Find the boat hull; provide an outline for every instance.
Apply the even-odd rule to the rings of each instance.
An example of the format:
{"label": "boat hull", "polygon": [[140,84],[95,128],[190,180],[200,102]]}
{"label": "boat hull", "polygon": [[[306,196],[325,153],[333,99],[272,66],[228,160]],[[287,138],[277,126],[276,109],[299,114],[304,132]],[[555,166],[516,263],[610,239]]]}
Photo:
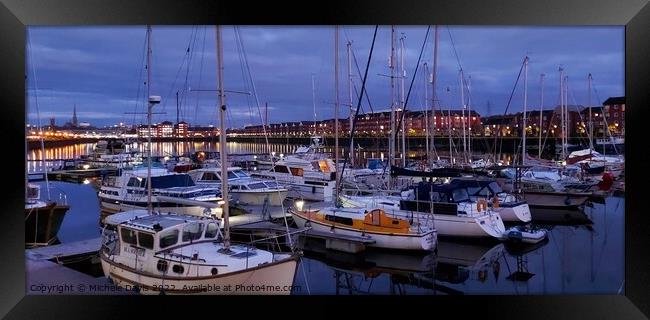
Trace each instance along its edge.
{"label": "boat hull", "polygon": [[227,273],[221,275],[198,277],[162,277],[158,275],[140,273],[133,269],[114,262],[102,254],[101,261],[104,274],[120,287],[127,290],[138,290],[142,294],[186,294],[225,295],[288,295],[292,293],[295,275],[299,259],[297,255],[281,260],[240,271]]}
{"label": "boat hull", "polygon": [[573,209],[583,206],[589,198],[589,194],[573,193],[533,192],[525,192],[524,197],[528,204],[532,208],[564,209],[574,208]]}
{"label": "boat hull", "polygon": [[263,205],[268,197],[269,201],[269,205],[274,206],[281,206],[288,195],[288,190],[262,191],[253,191],[255,192],[246,191],[242,192],[232,190],[234,191],[230,191],[230,195],[234,201],[238,202],[242,204],[251,205]]}
{"label": "boat hull", "polygon": [[287,196],[291,198],[298,199],[302,199],[312,201],[319,201],[330,202],[333,200],[334,190],[334,185],[329,183],[326,185],[315,185],[297,184],[291,183],[285,186],[289,189]]}
{"label": "boat hull", "polygon": [[496,208],[492,209],[500,215],[504,222],[530,222],[532,219],[530,208],[527,203],[524,203],[516,205],[507,207],[503,206]]}
{"label": "boat hull", "polygon": [[[456,215],[438,214],[433,214],[433,219],[431,219],[431,213],[397,210],[395,206],[383,205],[381,201],[376,201],[375,205],[385,210],[392,215],[401,218],[410,219],[427,224],[431,224],[436,230],[438,236],[449,237],[471,237],[475,238],[484,237],[488,237],[501,238],[505,229],[503,222],[499,214],[494,213],[490,215],[488,214],[476,217],[472,217]],[[344,207],[365,207],[373,204],[358,200],[363,197],[341,196],[341,200]]]}
{"label": "boat hull", "polygon": [[58,232],[61,226],[65,216],[70,207],[66,205],[59,205],[55,203],[51,203],[44,207],[38,208],[25,209],[25,245],[30,247],[48,245],[56,241]]}
{"label": "boat hull", "polygon": [[294,212],[292,216],[298,227],[303,228],[310,225],[314,231],[331,232],[348,236],[361,237],[375,240],[374,244],[368,244],[368,246],[387,249],[406,250],[420,250],[429,251],[436,249],[437,238],[436,231],[432,230],[418,234],[411,234],[381,233],[368,231],[356,230],[349,228],[344,228],[337,225],[329,224],[314,220],[298,212]]}

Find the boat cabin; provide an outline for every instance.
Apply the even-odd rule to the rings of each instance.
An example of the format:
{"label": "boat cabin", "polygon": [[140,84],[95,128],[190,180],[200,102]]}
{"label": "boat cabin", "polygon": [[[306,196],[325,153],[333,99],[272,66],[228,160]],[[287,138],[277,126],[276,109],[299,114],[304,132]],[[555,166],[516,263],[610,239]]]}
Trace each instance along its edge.
{"label": "boat cabin", "polygon": [[[144,209],[112,215],[106,218],[106,228],[113,232],[109,240],[105,239],[104,243],[105,247],[111,250],[114,255],[128,254],[142,256],[147,252],[152,254],[197,242],[208,241],[215,241],[219,239],[220,227],[216,220],[193,216],[169,214],[150,215]],[[113,246],[108,246],[112,242]]]}

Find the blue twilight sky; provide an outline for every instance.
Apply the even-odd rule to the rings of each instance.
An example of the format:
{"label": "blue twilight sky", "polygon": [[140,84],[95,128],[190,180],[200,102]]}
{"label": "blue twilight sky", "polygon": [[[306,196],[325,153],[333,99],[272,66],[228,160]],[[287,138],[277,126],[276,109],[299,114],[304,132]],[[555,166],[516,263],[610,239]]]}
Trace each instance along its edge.
{"label": "blue twilight sky", "polygon": [[[587,105],[588,101],[587,74],[593,74],[592,104],[599,104],[610,96],[624,96],[624,27],[531,27],[439,26],[437,105],[457,110],[461,105],[459,71],[461,67],[469,85],[464,97],[481,115],[503,114],[525,55],[530,57],[528,77],[528,106],[538,111],[540,104],[540,74],[545,73],[544,106],[550,108],[559,102],[559,66],[563,67],[569,80],[569,104]],[[59,126],[71,120],[73,106],[76,105],[79,120],[96,126],[145,123],[145,118],[144,111],[146,71],[145,66],[146,26],[110,27],[85,27],[30,27],[28,33],[28,123],[38,124],[37,105],[43,125],[53,116]],[[241,41],[237,40],[234,26],[223,26],[223,37],[225,88],[233,93],[227,93],[228,127],[239,127],[250,124],[262,124],[254,96],[235,92],[253,92],[244,60],[248,65],[263,113],[267,102],[270,122],[309,120],[314,118],[314,99],[318,120],[334,117],[334,28],[319,26],[242,26],[238,28]],[[218,125],[216,106],[216,53],[215,26],[154,26],[152,33],[151,95],[162,95],[163,102],[155,109],[154,122],[166,120],[176,121],[176,93],[179,92],[179,118],[194,125]],[[391,26],[379,26],[366,86],[373,110],[387,110],[390,104],[389,62]],[[346,43],[350,41],[360,72],[364,72],[375,27],[342,25],[340,35],[340,97],[342,104],[348,104]],[[401,36],[405,36],[405,92],[409,86],[426,32],[426,26],[395,26],[398,50]],[[431,85],[425,90],[424,62],[431,74],[433,59],[433,29],[431,29],[407,107],[412,110],[421,110],[425,105],[425,94],[431,99]],[[523,73],[508,112],[523,111]],[[358,91],[361,87],[361,80],[353,60],[353,81]],[[339,116],[347,117],[350,109],[343,105]],[[364,97],[362,111],[370,110]],[[353,106],[357,104],[357,95],[353,93]],[[316,86],[312,91],[312,75]]]}

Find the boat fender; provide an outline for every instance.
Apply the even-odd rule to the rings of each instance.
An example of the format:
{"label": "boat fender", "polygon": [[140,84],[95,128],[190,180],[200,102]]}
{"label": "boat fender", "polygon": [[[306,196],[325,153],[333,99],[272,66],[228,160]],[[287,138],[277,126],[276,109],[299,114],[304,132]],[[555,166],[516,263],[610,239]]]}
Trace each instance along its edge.
{"label": "boat fender", "polygon": [[496,196],[492,198],[493,206],[493,208],[499,208],[499,201],[498,196],[497,198]]}

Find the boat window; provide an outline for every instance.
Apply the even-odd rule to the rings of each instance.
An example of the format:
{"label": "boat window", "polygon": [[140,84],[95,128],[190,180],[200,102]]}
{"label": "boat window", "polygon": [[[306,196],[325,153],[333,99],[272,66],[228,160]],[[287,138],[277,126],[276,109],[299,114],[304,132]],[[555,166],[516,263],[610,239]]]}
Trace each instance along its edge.
{"label": "boat window", "polygon": [[138,234],[137,234],[139,246],[142,247],[149,249],[153,249],[153,244],[154,242],[153,235],[148,233],[138,232]]}
{"label": "boat window", "polygon": [[461,189],[456,189],[452,191],[452,197],[454,202],[460,202],[469,200],[469,196],[466,189]]}
{"label": "boat window", "polygon": [[494,194],[497,194],[503,192],[503,189],[499,186],[497,182],[491,182],[489,185],[489,187]]}
{"label": "boat window", "polygon": [[437,192],[431,192],[431,201],[434,202],[446,202],[444,196],[441,196],[441,194]]}
{"label": "boat window", "polygon": [[286,166],[278,165],[276,165],[273,169],[274,172],[285,173],[289,173],[289,172]]}
{"label": "boat window", "polygon": [[326,220],[347,225],[353,225],[353,222],[352,218],[338,216],[330,215],[326,215],[325,217],[325,221]]}
{"label": "boat window", "polygon": [[268,187],[273,188],[277,188],[278,186],[278,184],[274,181],[265,181],[264,184]]}
{"label": "boat window", "polygon": [[252,190],[258,189],[262,189],[266,188],[266,185],[264,183],[258,182],[260,183],[253,183],[248,185],[248,188]]}
{"label": "boat window", "polygon": [[473,192],[468,190],[469,192],[469,194],[473,195],[486,196],[486,197],[490,195],[490,189],[487,187],[485,187],[480,190],[481,191]]}
{"label": "boat window", "polygon": [[132,187],[142,187],[145,185],[146,181],[145,179],[138,177],[131,177],[128,182],[127,185],[127,186]]}
{"label": "boat window", "polygon": [[302,168],[290,168],[291,172],[293,176],[303,176],[303,172],[304,173]]}
{"label": "boat window", "polygon": [[173,174],[169,175],[151,177],[152,188],[165,189],[165,188],[180,187],[195,186],[194,182],[189,175],[185,174]]}
{"label": "boat window", "polygon": [[230,171],[228,171],[228,179],[237,179],[239,178],[234,172]]}
{"label": "boat window", "polygon": [[195,223],[190,223],[185,225],[183,228],[182,240],[183,242],[195,240],[200,239],[203,232],[203,223],[193,222]]}
{"label": "boat window", "polygon": [[209,222],[206,228],[205,234],[205,238],[214,238],[217,236],[218,232],[218,228],[216,223],[212,222]]}
{"label": "boat window", "polygon": [[233,172],[235,173],[235,174],[241,178],[246,178],[250,176],[241,170],[237,170]]}
{"label": "boat window", "polygon": [[178,242],[179,230],[177,229],[170,229],[161,232],[160,235],[159,245],[161,249],[164,248],[174,245]]}
{"label": "boat window", "polygon": [[120,230],[122,241],[129,244],[137,245],[136,232],[133,230],[125,228],[121,228],[121,232]]}
{"label": "boat window", "polygon": [[312,163],[311,161],[312,167],[315,170],[320,170],[320,167],[318,161],[313,161]]}
{"label": "boat window", "polygon": [[330,171],[329,167],[326,161],[324,160],[319,160],[318,163],[321,171],[325,173],[329,173]]}
{"label": "boat window", "polygon": [[215,181],[219,182],[220,180],[217,174],[213,172],[204,172],[202,177],[201,180],[202,181]]}
{"label": "boat window", "polygon": [[467,190],[469,194],[473,195],[477,195],[481,189],[480,187],[468,187]]}

